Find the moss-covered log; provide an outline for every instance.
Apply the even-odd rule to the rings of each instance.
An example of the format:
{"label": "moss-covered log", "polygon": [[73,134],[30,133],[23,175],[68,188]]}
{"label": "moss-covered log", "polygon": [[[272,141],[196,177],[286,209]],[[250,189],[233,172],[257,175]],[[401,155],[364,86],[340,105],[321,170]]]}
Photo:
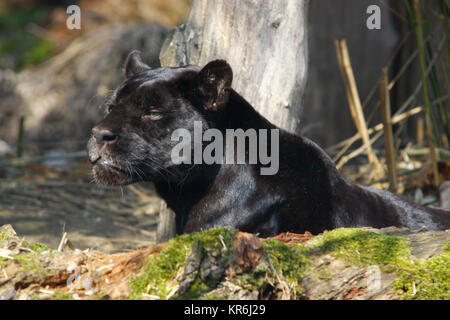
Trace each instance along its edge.
{"label": "moss-covered log", "polygon": [[329,231],[315,237],[309,235],[284,234],[271,239],[267,239],[225,228],[220,228],[179,236],[166,243],[125,253],[108,255],[88,250],[68,250],[60,252],[36,243],[29,243],[20,238],[10,225],[0,227],[0,299],[339,299],[450,299],[450,235],[448,231],[439,232],[390,228],[380,229],[340,229]]}

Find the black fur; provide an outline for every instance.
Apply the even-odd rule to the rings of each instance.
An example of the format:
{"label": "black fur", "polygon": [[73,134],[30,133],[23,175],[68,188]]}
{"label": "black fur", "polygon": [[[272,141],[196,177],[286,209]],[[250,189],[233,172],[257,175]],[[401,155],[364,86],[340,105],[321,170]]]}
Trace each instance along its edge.
{"label": "black fur", "polygon": [[159,194],[176,213],[177,233],[191,232],[216,226],[231,226],[244,231],[258,233],[263,236],[271,236],[287,231],[300,233],[307,231],[317,234],[327,229],[364,226],[381,227],[391,226],[417,228],[424,226],[430,229],[447,229],[450,225],[450,212],[420,206],[385,191],[359,186],[348,182],[340,175],[332,161],[323,150],[307,138],[293,135],[283,130],[279,133],[279,172],[274,175],[260,175],[260,164],[173,165],[170,158],[171,150],[178,143],[170,140],[172,131],[177,128],[185,128],[192,131],[194,121],[202,121],[203,129],[216,128],[223,132],[227,129],[273,129],[277,128],[256,112],[254,108],[231,88],[232,70],[224,60],[213,61],[203,68],[194,66],[152,69],[143,63],[138,52],[132,52],[126,61],[125,72],[127,78],[115,92],[108,104],[109,113],[93,130],[93,135],[88,144],[89,155],[96,180],[102,184],[120,185],[143,181],[153,181]]}

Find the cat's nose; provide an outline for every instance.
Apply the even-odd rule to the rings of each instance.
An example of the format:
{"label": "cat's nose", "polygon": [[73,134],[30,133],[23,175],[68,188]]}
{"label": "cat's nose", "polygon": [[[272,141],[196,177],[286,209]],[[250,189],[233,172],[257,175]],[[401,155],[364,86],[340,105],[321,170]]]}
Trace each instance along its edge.
{"label": "cat's nose", "polygon": [[119,136],[115,134],[111,131],[107,129],[94,127],[92,130],[92,134],[98,144],[110,144],[116,142]]}

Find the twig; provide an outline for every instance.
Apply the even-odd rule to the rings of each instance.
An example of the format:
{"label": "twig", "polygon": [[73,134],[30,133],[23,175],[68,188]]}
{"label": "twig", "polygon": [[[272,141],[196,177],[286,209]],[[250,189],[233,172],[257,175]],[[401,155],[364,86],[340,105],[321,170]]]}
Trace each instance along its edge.
{"label": "twig", "polygon": [[[425,156],[429,155],[429,148],[425,148],[411,149],[409,148],[402,151],[406,153],[406,155],[411,156]],[[438,148],[437,147],[436,151],[439,156],[444,159],[449,159],[450,161],[450,151],[444,149]],[[374,150],[377,154],[381,154],[383,152],[380,150]],[[364,149],[360,154],[362,154],[367,155],[367,153]],[[364,147],[363,145],[362,148]]]}
{"label": "twig", "polygon": [[[397,74],[392,79],[389,84],[389,90],[391,90],[395,84],[408,68],[418,54],[417,48],[415,50],[404,64]],[[407,41],[412,33],[413,32],[409,31],[403,38],[397,46],[397,47],[392,54],[386,66],[388,68],[391,66],[395,58],[401,49]],[[370,92],[366,98],[363,103],[363,109],[365,108],[377,90],[378,86],[378,81],[372,88]],[[426,40],[426,42],[430,41],[432,37],[429,34]],[[370,122],[371,116],[370,114],[368,118]],[[440,28],[442,27],[442,23],[439,27]],[[376,101],[379,103],[379,100]]]}
{"label": "twig", "polygon": [[423,119],[421,118],[419,118],[417,122],[416,133],[416,142],[418,146],[422,146],[423,144],[424,130],[424,126]]}
{"label": "twig", "polygon": [[[422,87],[422,83],[420,80],[413,92],[403,104],[398,109],[392,121],[393,125],[395,122],[395,117],[401,115],[411,103],[413,103],[419,93]],[[344,152],[340,152],[341,155],[344,154],[347,149],[351,147],[351,145],[359,139],[362,139],[359,132],[354,136],[328,148],[327,147],[327,152],[331,153],[334,150],[342,147],[345,149]],[[430,62],[428,67],[426,71],[427,76],[431,72],[432,66],[436,63],[437,59],[441,52],[445,43],[445,38],[443,38],[439,44],[437,51]],[[448,99],[448,95],[437,100],[433,101],[432,105],[439,103],[443,98],[444,100]],[[336,162],[340,157],[335,157],[334,161]],[[379,127],[379,131],[383,129],[382,127]],[[407,112],[403,113],[406,114]]]}
{"label": "twig", "polygon": [[372,148],[367,130],[367,126],[362,109],[362,107],[353,72],[348,51],[347,45],[345,40],[342,40],[336,43],[338,54],[338,60],[346,88],[350,109],[357,128],[361,135],[364,144],[368,152],[368,158],[370,163],[374,164],[379,174],[383,173],[383,169],[377,157]]}
{"label": "twig", "polygon": [[[336,162],[341,156],[350,146],[361,138],[361,134],[358,132],[353,136],[340,142],[339,143],[328,148],[325,150],[329,153],[332,153],[333,150],[343,147],[343,149],[332,159]],[[396,124],[406,119],[411,116],[415,115],[423,111],[424,109],[421,105],[406,112],[399,114],[393,116],[391,120],[392,124]],[[383,130],[383,124],[380,123],[373,127],[368,129],[369,135],[375,132]],[[450,95],[448,95],[434,101],[433,100],[432,106],[436,104],[449,99]]]}
{"label": "twig", "polygon": [[414,0],[413,2],[416,21],[416,27],[415,25],[418,49],[422,81],[423,85],[423,89],[425,109],[426,122],[427,126],[426,131],[429,142],[430,154],[432,163],[434,179],[433,180],[435,186],[439,186],[439,172],[438,170],[435,141],[433,133],[433,124],[431,119],[430,108],[431,108],[429,95],[428,90],[428,86],[426,73],[426,69],[425,54],[423,46],[423,39],[422,20],[421,13],[419,7],[419,0]]}
{"label": "twig", "polygon": [[[430,152],[429,148],[421,148],[419,149],[410,149],[406,151],[407,154],[413,156],[425,156],[430,154]],[[436,152],[441,158],[446,159],[450,159],[450,151],[443,149],[438,148],[437,147]]]}
{"label": "twig", "polygon": [[404,16],[389,5],[384,2],[383,0],[379,0],[380,3],[388,9],[395,15],[404,22],[404,23],[409,24],[409,23],[405,17]]}
{"label": "twig", "polygon": [[398,193],[397,178],[396,163],[394,145],[394,139],[392,130],[391,111],[390,99],[388,85],[388,78],[387,69],[383,67],[383,78],[381,82],[379,87],[380,91],[380,104],[381,104],[385,143],[386,157],[388,168],[388,173],[390,184],[390,190],[395,193]]}
{"label": "twig", "polygon": [[67,232],[64,232],[62,237],[58,246],[58,252],[62,252],[63,251],[66,244],[67,238]]}
{"label": "twig", "polygon": [[[366,149],[366,145],[362,145],[361,147],[355,150],[349,154],[345,156],[342,157],[336,166],[339,169],[346,163],[353,158],[363,153]],[[382,134],[382,132],[378,132],[370,141],[370,143],[374,143]]]}
{"label": "twig", "polygon": [[[418,168],[404,170],[400,170],[398,173],[398,177],[402,177],[410,175],[418,172],[422,170],[422,167]],[[380,183],[388,182],[389,179],[385,177],[371,182],[370,181],[369,185],[374,185]]]}
{"label": "twig", "polygon": [[[361,135],[358,131],[354,136],[343,141],[327,150],[329,153],[333,149],[335,149],[343,145],[344,147],[332,160],[337,161],[353,143],[360,139],[361,139]],[[416,107],[406,112],[393,117],[391,120],[391,124],[396,124],[406,119],[411,116],[415,115],[423,111],[423,107]],[[368,133],[369,135],[378,131],[382,131],[384,127],[382,123],[380,123],[373,127],[368,129]]]}
{"label": "twig", "polygon": [[21,158],[22,156],[23,145],[24,131],[24,127],[25,115],[21,114],[23,115],[20,116],[18,133],[17,148],[17,158]]}

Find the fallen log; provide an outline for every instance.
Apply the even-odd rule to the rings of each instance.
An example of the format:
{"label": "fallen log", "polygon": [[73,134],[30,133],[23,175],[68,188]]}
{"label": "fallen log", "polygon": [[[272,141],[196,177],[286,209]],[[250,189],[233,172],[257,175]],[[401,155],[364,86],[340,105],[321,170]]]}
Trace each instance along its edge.
{"label": "fallen log", "polygon": [[90,250],[65,249],[60,253],[41,244],[26,242],[17,235],[10,225],[0,226],[0,299],[226,299],[428,299],[450,299],[450,231],[435,231],[388,228],[381,229],[359,228],[335,229],[316,236],[288,234],[266,239],[227,228],[220,228],[179,236],[165,243],[124,253],[108,254]]}

